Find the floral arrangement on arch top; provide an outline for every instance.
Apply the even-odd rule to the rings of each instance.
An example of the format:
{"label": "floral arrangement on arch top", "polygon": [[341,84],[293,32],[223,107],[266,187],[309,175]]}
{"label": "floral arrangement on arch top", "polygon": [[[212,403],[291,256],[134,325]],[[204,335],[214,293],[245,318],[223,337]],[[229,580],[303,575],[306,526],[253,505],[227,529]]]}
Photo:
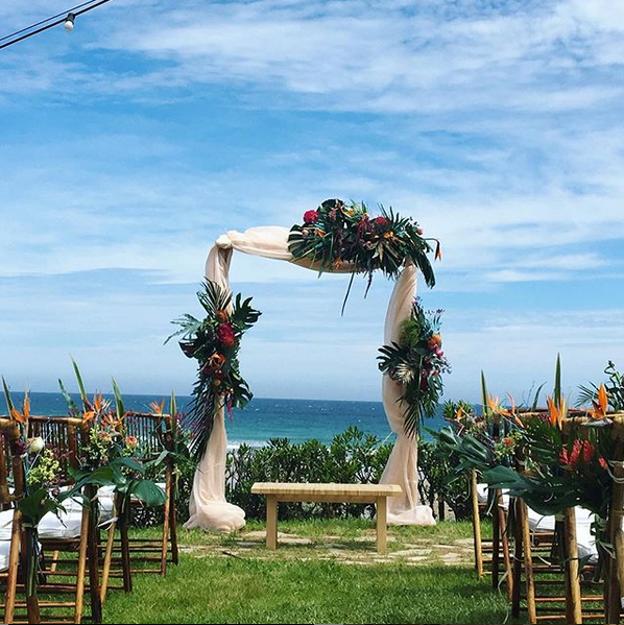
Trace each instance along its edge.
{"label": "floral arrangement on arch top", "polygon": [[422,228],[411,218],[402,217],[391,208],[387,210],[380,204],[380,215],[371,217],[365,204],[353,202],[347,203],[339,199],[327,199],[315,210],[307,210],[303,216],[303,223],[292,226],[288,240],[289,250],[296,261],[303,261],[322,272],[347,272],[352,274],[345,300],[346,304],[355,273],[362,273],[368,276],[367,292],[371,284],[374,272],[379,270],[388,277],[396,278],[406,262],[410,261],[422,272],[427,285],[432,288],[435,284],[435,276],[427,254],[434,250],[431,243],[435,243],[435,258],[442,259],[439,240],[424,237]]}

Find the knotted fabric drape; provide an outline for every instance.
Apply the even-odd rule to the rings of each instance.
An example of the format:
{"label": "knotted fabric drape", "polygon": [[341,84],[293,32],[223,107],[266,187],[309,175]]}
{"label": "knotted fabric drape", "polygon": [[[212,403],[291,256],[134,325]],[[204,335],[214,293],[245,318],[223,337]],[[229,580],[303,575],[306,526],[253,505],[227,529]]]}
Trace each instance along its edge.
{"label": "knotted fabric drape", "polygon": [[[190,502],[190,517],[185,527],[231,531],[242,528],[245,523],[245,513],[241,508],[227,502],[225,496],[225,467],[227,448],[227,438],[224,419],[224,408],[220,407],[215,414],[213,428],[204,454],[199,463],[194,478]],[[382,477],[382,482],[399,484],[403,490],[403,495],[388,500],[388,522],[395,524],[434,524],[431,508],[417,504],[417,448],[414,440],[406,436],[403,430],[403,409],[400,403],[401,387],[384,374],[382,385],[384,406],[391,429],[397,434],[397,440]],[[206,278],[229,290],[229,270],[233,249],[252,255],[293,262],[293,258],[288,249],[288,229],[281,227],[258,227],[249,229],[243,233],[231,231],[219,238],[209,253],[205,273]],[[386,343],[398,339],[402,321],[409,317],[416,292],[417,272],[413,265],[407,265],[396,282],[386,316],[384,339]],[[306,265],[297,260],[298,265]]]}

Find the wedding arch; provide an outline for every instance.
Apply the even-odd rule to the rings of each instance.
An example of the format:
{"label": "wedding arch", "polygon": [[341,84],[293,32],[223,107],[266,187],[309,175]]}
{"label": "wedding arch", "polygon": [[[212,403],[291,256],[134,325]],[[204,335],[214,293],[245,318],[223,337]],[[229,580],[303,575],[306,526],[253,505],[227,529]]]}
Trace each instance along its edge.
{"label": "wedding arch", "polygon": [[[381,216],[370,220],[365,205],[347,204],[338,200],[327,200],[315,211],[305,212],[303,225],[289,228],[271,226],[250,228],[244,232],[230,231],[218,238],[209,253],[205,268],[206,280],[230,295],[229,270],[234,251],[260,257],[288,262],[317,271],[357,274],[366,272],[370,282],[374,271],[379,269],[396,280],[385,318],[384,345],[398,346],[404,325],[414,313],[418,272],[423,273],[428,284],[432,287],[435,281],[426,253],[432,250],[417,224],[382,208]],[[382,377],[382,395],[385,412],[391,429],[396,435],[396,440],[380,482],[398,484],[402,487],[402,495],[388,500],[388,522],[394,524],[430,525],[435,523],[430,506],[418,504],[417,446],[412,433],[405,428],[406,410],[404,385],[385,372]],[[225,500],[225,473],[227,446],[224,401],[215,403],[210,433],[195,472],[190,502],[190,518],[185,527],[232,531],[245,526],[245,511]],[[359,243],[354,245],[349,233],[353,233]],[[439,354],[439,344],[430,346]]]}

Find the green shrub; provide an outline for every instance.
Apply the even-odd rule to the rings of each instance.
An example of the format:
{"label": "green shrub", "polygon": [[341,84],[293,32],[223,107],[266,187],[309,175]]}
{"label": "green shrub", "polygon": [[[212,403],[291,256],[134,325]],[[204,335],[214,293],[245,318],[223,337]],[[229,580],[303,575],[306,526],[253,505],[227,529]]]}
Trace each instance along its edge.
{"label": "green shrub", "polygon": [[[299,443],[291,443],[287,438],[273,438],[264,447],[251,447],[245,444],[228,452],[226,463],[226,496],[228,501],[244,509],[248,519],[263,519],[265,515],[265,497],[250,494],[253,482],[295,482],[378,483],[388,460],[393,444],[382,442],[376,436],[364,433],[354,426],[344,432],[335,436],[330,444],[326,445],[314,439]],[[457,476],[454,469],[454,459],[449,457],[433,442],[419,441],[419,490],[423,502],[432,505],[437,497],[445,500],[459,520],[469,516],[468,482],[466,478]],[[338,518],[372,516],[373,506],[354,504],[295,503],[280,505],[280,518]],[[196,465],[189,455],[185,458],[180,451],[177,461],[177,507],[179,520],[183,523],[188,517],[188,505]],[[143,527],[162,523],[162,509],[138,509],[133,511],[133,524]]]}
{"label": "green shrub", "polygon": [[438,442],[421,440],[419,444],[418,462],[419,478],[419,491],[422,501],[433,507],[435,500],[443,500],[452,510],[457,520],[470,518],[471,514],[469,491],[469,482],[467,474],[458,474],[456,468],[460,460],[453,455],[449,455]]}
{"label": "green shrub", "polygon": [[[328,447],[317,440],[309,440],[296,445],[283,438],[271,439],[265,447],[252,448],[244,444],[237,449],[228,453],[226,469],[226,491],[228,500],[244,509],[248,518],[265,518],[265,497],[250,494],[252,483],[270,481],[297,482],[377,483],[380,479],[392,446],[381,442],[376,436],[365,434],[355,427],[351,427],[343,433],[336,436]],[[339,517],[371,515],[373,506],[337,504],[293,503],[280,506],[280,517],[285,518]]]}

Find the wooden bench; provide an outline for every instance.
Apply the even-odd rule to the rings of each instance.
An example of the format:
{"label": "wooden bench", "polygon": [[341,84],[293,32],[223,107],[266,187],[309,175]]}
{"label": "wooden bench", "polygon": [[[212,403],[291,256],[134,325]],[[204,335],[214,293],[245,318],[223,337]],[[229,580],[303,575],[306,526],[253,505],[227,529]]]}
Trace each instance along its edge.
{"label": "wooden bench", "polygon": [[277,534],[278,502],[318,502],[341,503],[376,503],[377,552],[385,555],[387,548],[387,497],[400,495],[403,491],[399,485],[385,484],[348,484],[326,483],[291,483],[265,482],[253,484],[251,493],[266,496],[267,519],[266,524],[266,544],[268,549],[273,550],[277,549]]}

